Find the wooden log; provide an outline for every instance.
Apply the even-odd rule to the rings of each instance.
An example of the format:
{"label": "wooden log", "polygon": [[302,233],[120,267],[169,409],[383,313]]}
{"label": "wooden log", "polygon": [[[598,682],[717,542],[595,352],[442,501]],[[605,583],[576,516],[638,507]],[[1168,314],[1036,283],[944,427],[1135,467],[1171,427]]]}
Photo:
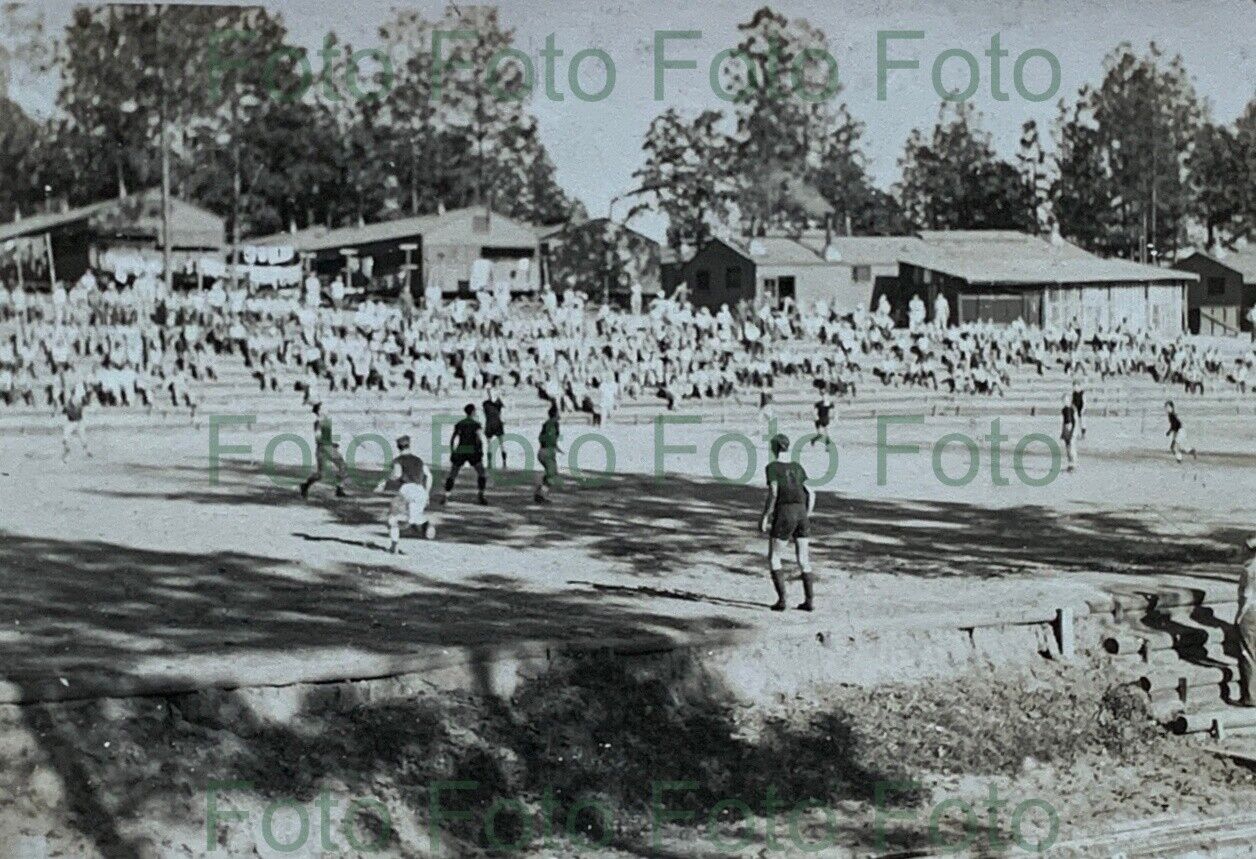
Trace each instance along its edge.
{"label": "wooden log", "polygon": [[1181,664],[1187,665],[1204,664],[1216,664],[1234,668],[1237,664],[1235,659],[1226,653],[1221,640],[1197,645],[1183,644],[1171,649],[1159,649],[1147,651],[1144,661],[1149,664],[1171,666]]}
{"label": "wooden log", "polygon": [[1221,680],[1215,683],[1197,684],[1193,685],[1179,677],[1177,683],[1157,686],[1148,693],[1150,702],[1155,705],[1176,701],[1191,705],[1213,702],[1229,702],[1237,699],[1239,687],[1237,681]]}
{"label": "wooden log", "polygon": [[1223,709],[1219,709],[1183,714],[1173,721],[1170,727],[1174,732],[1183,734],[1224,731],[1231,728],[1256,728],[1256,708],[1227,707]]}
{"label": "wooden log", "polygon": [[1110,632],[1101,638],[1101,646],[1105,652],[1115,656],[1137,655],[1142,656],[1156,651],[1197,649],[1222,644],[1226,636],[1226,628],[1214,626],[1204,626],[1193,624],[1185,624],[1172,630],[1154,629],[1140,625]]}
{"label": "wooden log", "polygon": [[1187,663],[1178,667],[1162,669],[1142,675],[1135,680],[1135,685],[1150,694],[1158,690],[1176,689],[1180,681],[1184,680],[1188,688],[1216,685],[1237,680],[1237,671],[1232,668],[1220,666],[1197,666]]}

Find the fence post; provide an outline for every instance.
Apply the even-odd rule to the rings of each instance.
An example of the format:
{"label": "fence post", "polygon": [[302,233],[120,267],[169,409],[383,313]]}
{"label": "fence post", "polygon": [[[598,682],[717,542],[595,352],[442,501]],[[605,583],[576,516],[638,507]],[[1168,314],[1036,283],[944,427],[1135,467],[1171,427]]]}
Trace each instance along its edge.
{"label": "fence post", "polygon": [[1071,660],[1075,655],[1074,614],[1072,607],[1062,607],[1057,610],[1055,621],[1053,625],[1056,636],[1059,654],[1062,660]]}

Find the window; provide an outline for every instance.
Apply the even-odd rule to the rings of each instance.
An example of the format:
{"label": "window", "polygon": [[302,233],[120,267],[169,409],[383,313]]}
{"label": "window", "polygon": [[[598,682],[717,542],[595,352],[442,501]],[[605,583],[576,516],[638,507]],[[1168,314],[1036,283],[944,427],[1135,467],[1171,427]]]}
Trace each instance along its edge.
{"label": "window", "polygon": [[1224,296],[1226,291],[1225,284],[1225,279],[1222,277],[1208,277],[1206,281],[1207,289],[1207,296],[1214,297]]}
{"label": "window", "polygon": [[777,295],[778,301],[782,301],[795,298],[795,278],[792,276],[779,277],[777,283]]}
{"label": "window", "polygon": [[725,272],[725,288],[731,291],[740,291],[741,287],[741,268],[738,266],[729,266]]}
{"label": "window", "polygon": [[710,288],[710,271],[704,269],[696,272],[695,277],[695,286],[697,291],[702,293],[709,292]]}
{"label": "window", "polygon": [[855,282],[868,282],[871,278],[871,267],[868,265],[855,265],[852,270],[852,280]]}
{"label": "window", "polygon": [[475,233],[488,233],[490,228],[489,217],[486,215],[474,215],[472,223],[472,231]]}

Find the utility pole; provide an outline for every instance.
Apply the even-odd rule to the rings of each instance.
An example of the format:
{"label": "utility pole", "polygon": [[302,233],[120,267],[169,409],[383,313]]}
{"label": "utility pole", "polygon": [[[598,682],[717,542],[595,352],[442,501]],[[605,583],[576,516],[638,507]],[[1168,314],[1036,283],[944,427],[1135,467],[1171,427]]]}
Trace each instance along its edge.
{"label": "utility pole", "polygon": [[[170,165],[168,115],[168,99],[166,69],[163,64],[159,69],[160,94],[159,111],[161,158],[161,220],[164,281],[166,295],[171,294],[173,283],[170,192]],[[157,43],[161,46],[162,30],[166,9],[164,5],[157,8]]]}

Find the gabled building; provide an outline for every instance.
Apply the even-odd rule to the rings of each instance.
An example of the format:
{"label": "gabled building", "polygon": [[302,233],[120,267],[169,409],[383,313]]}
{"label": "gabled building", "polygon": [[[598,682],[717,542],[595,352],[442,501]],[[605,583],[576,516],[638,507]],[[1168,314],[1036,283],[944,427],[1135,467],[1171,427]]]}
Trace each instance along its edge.
{"label": "gabled building", "polygon": [[1173,268],[1198,275],[1199,280],[1188,289],[1188,326],[1191,333],[1213,335],[1229,335],[1252,331],[1252,325],[1247,315],[1256,302],[1256,247],[1249,246],[1237,251],[1218,251],[1211,253],[1199,250],[1193,250],[1175,263]]}
{"label": "gabled building", "polygon": [[882,292],[897,290],[898,259],[903,249],[915,240],[910,237],[827,237],[821,232],[806,232],[796,236],[778,234],[737,240],[712,239],[680,268],[691,301],[697,305],[717,308],[723,303],[732,306],[741,301],[780,303],[788,298],[805,307],[822,301],[842,314],[869,308]]}
{"label": "gabled building", "polygon": [[1016,231],[994,230],[922,231],[919,242],[906,248],[901,259],[901,289],[896,311],[917,294],[924,300],[931,319],[938,294],[945,295],[950,307],[950,320],[955,324],[974,321],[1009,323],[1019,319],[1033,325],[1080,326],[1087,333],[1120,327],[1175,336],[1185,329],[1187,288],[1199,280],[1195,273],[1099,257],[1061,239],[1049,240]]}
{"label": "gabled building", "polygon": [[[429,286],[438,286],[444,294],[470,295],[477,272],[491,281],[510,282],[514,292],[534,292],[541,283],[540,231],[534,226],[478,206],[429,215],[330,229],[319,227],[249,239],[249,245],[285,245],[308,257],[310,267],[328,277],[345,271],[350,256],[357,280],[400,278],[408,254],[403,245],[414,245],[409,258],[417,267],[410,282],[416,294]],[[477,265],[477,260],[485,260],[488,265]]]}
{"label": "gabled building", "polygon": [[[57,280],[71,284],[90,268],[100,268],[108,252],[129,252],[154,257],[162,251],[164,242],[160,191],[155,190],[98,202],[61,211],[38,214],[0,226],[0,246],[10,242],[38,241],[50,247]],[[173,268],[178,272],[206,253],[220,253],[225,244],[224,219],[191,203],[175,198],[170,198],[170,232]],[[46,253],[40,250],[27,256],[38,261],[43,282],[48,282]]]}

